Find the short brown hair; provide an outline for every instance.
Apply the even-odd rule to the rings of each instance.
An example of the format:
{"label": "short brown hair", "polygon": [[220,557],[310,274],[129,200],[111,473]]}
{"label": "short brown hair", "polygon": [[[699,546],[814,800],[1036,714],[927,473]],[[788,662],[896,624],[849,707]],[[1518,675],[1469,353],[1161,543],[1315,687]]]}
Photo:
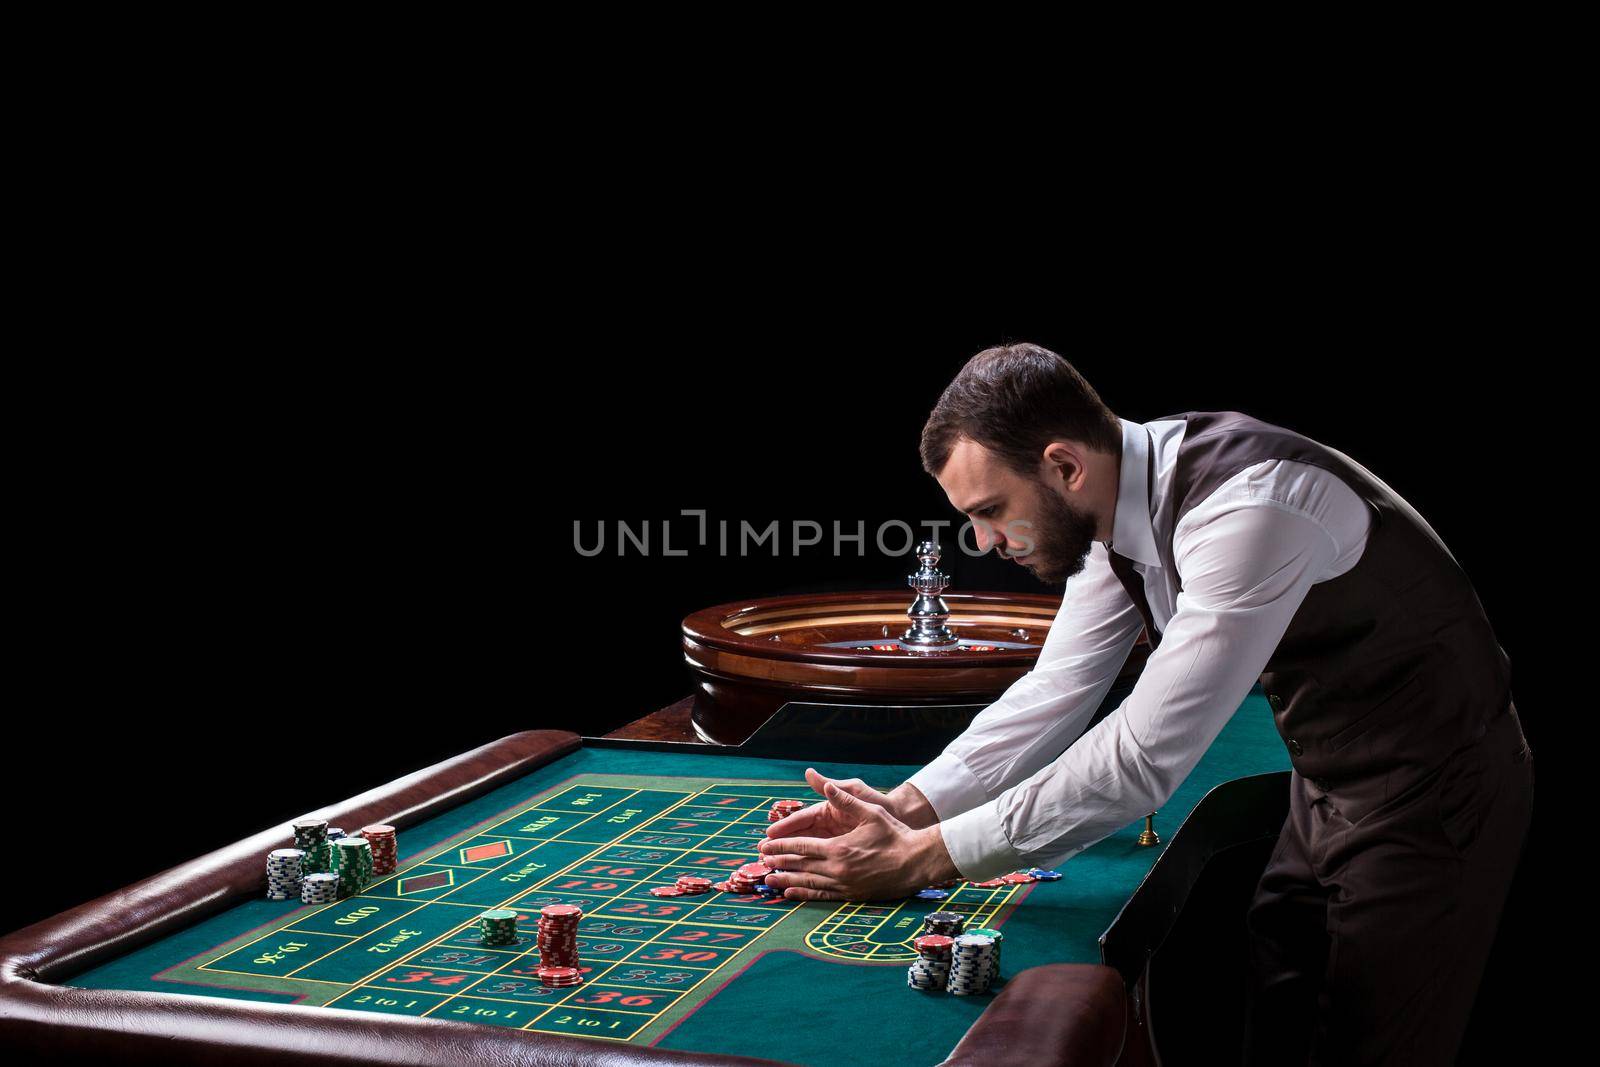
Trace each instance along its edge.
{"label": "short brown hair", "polygon": [[1121,423],[1089,384],[1065,358],[1041,346],[1026,342],[992,347],[973,355],[945,390],[925,423],[920,444],[921,459],[928,473],[935,475],[944,468],[959,437],[968,438],[993,452],[1018,473],[1033,476],[1049,441],[1068,439],[1081,442],[1096,450],[1117,453],[1121,445]]}

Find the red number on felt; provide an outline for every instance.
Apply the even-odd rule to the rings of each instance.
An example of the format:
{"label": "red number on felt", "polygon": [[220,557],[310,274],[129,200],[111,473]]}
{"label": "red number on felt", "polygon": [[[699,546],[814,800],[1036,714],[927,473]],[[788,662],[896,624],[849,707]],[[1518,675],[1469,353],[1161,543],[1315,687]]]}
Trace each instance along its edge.
{"label": "red number on felt", "polygon": [[717,959],[717,954],[712,952],[692,952],[677,948],[662,948],[653,954],[648,954],[641,957],[654,960],[679,959],[684,962],[702,962]]}
{"label": "red number on felt", "polygon": [[709,939],[709,943],[724,942],[730,940],[736,941],[743,940],[747,935],[735,932],[716,932],[704,930],[695,930],[669,935],[671,940],[699,941]]}
{"label": "red number on felt", "polygon": [[421,982],[433,976],[433,972],[429,971],[413,971],[408,973],[403,977],[391,975],[386,978],[387,982],[402,984]]}
{"label": "red number on felt", "polygon": [[642,994],[629,994],[614,990],[601,990],[573,999],[572,1003],[599,1004],[614,1003],[629,1007],[650,1007],[657,1001],[657,996]]}
{"label": "red number on felt", "polygon": [[430,971],[410,971],[403,977],[391,975],[385,981],[398,984],[411,984],[425,981],[429,983],[444,986],[458,984],[468,978],[467,974],[436,975]]}

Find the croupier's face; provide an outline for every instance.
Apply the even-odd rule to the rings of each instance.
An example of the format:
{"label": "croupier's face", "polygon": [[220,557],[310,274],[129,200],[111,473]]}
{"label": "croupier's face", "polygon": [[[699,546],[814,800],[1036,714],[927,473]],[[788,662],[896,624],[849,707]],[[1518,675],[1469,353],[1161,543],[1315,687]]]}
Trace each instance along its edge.
{"label": "croupier's face", "polygon": [[937,480],[954,506],[972,520],[979,549],[991,549],[1029,569],[1042,583],[1062,583],[1082,570],[1095,537],[1096,525],[1092,514],[1070,501],[1071,486],[1082,482],[1073,470],[1062,471],[1058,463],[1041,458],[1040,471],[1032,478],[1019,473],[982,446],[966,439],[958,441]]}

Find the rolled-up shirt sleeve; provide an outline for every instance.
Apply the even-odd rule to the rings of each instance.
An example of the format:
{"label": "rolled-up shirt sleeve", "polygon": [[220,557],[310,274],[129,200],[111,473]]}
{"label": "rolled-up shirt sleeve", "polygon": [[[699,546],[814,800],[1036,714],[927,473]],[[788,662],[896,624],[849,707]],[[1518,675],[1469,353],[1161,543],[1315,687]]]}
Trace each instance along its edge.
{"label": "rolled-up shirt sleeve", "polygon": [[1053,761],[1081,732],[1114,683],[1144,624],[1135,606],[1108,564],[1105,547],[1096,541],[1082,571],[1067,581],[1062,604],[1035,666],[979,715],[938,757],[911,777],[910,782],[926,797],[941,822],[987,802]]}
{"label": "rolled-up shirt sleeve", "polygon": [[[1028,865],[1054,866],[1166,803],[1250,691],[1309,590],[1338,552],[1331,535],[1305,514],[1268,504],[1251,504],[1223,511],[1175,539],[1175,564],[1182,581],[1175,612],[1134,689],[1122,705],[1052,761],[998,795],[940,821],[945,845],[962,876],[976,880]],[[974,752],[962,759],[980,781],[990,764]],[[1042,747],[1012,761],[1023,769]],[[1071,626],[1072,616],[1064,610],[1058,625]]]}

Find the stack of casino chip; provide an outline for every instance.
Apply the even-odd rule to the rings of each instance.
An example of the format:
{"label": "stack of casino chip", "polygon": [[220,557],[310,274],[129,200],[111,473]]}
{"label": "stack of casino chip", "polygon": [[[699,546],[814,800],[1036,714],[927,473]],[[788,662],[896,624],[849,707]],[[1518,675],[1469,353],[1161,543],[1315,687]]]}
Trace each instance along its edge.
{"label": "stack of casino chip", "polygon": [[502,946],[518,944],[518,912],[510,909],[493,909],[481,913],[477,921],[484,946]]}
{"label": "stack of casino chip", "polygon": [[379,876],[393,873],[397,866],[398,846],[395,828],[389,825],[375,824],[363,828],[360,833],[370,844],[373,861],[373,874]]}
{"label": "stack of casino chip", "polygon": [[327,831],[330,852],[329,871],[336,871],[337,857],[336,849],[338,841],[347,836],[343,830],[337,827],[329,827]]}
{"label": "stack of casino chip", "polygon": [[322,905],[335,903],[338,898],[338,876],[330,872],[316,872],[303,875],[300,884],[300,899],[305,904],[315,904]]}
{"label": "stack of casino chip", "polygon": [[538,927],[537,944],[539,955],[538,977],[543,985],[554,988],[576,986],[582,982],[577,945],[578,926],[583,916],[582,909],[576,905],[556,904],[541,909]]}
{"label": "stack of casino chip", "polygon": [[726,891],[742,894],[750,894],[764,887],[764,880],[771,871],[765,864],[758,862],[743,864],[730,875],[725,885]]}
{"label": "stack of casino chip", "polygon": [[953,938],[960,936],[964,931],[965,918],[959,913],[944,911],[929,913],[924,919],[922,933],[926,935],[935,935]]}
{"label": "stack of casino chip", "polygon": [[273,850],[268,857],[266,868],[267,880],[267,900],[286,901],[299,896],[301,892],[302,862],[304,854],[298,849],[287,848]]}
{"label": "stack of casino chip", "polygon": [[358,894],[371,884],[373,876],[373,855],[369,843],[363,837],[342,837],[334,840],[335,866],[340,896],[350,896]]}
{"label": "stack of casino chip", "polygon": [[914,944],[918,952],[918,959],[912,963],[908,971],[907,983],[910,988],[926,991],[941,991],[947,988],[952,958],[953,938],[941,935],[923,935],[915,940]]}
{"label": "stack of casino chip", "polygon": [[542,966],[537,970],[541,983],[548,988],[560,988],[576,986],[582,984],[583,979],[581,969],[576,967],[548,967]]}
{"label": "stack of casino chip", "polygon": [[780,800],[773,803],[768,814],[768,823],[775,823],[805,808],[807,804],[800,800]]}
{"label": "stack of casino chip", "polygon": [[709,878],[691,875],[681,875],[676,880],[676,887],[685,895],[697,895],[709,892],[713,886],[713,880]]}
{"label": "stack of casino chip", "polygon": [[993,972],[993,955],[995,944],[993,937],[969,933],[954,938],[951,967],[948,978],[947,990],[954,995],[976,995],[988,992]]}
{"label": "stack of casino chip", "polygon": [[990,958],[990,967],[989,982],[991,983],[998,979],[1001,965],[1001,952],[1003,941],[1003,935],[997,930],[986,928],[973,928],[966,931],[967,934],[990,938],[993,942],[993,948]]}
{"label": "stack of casino chip", "polygon": [[303,853],[302,869],[304,873],[326,872],[331,868],[331,848],[328,837],[328,825],[326,820],[311,818],[296,820],[292,825],[294,836],[294,847]]}

